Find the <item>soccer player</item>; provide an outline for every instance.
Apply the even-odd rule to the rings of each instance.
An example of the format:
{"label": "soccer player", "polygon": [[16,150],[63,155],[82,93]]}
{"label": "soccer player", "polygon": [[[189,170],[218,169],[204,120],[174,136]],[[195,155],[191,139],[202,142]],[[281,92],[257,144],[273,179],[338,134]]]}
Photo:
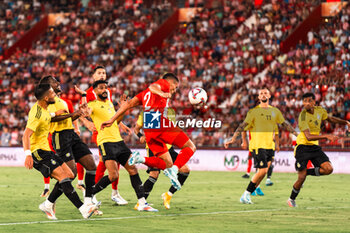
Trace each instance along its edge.
{"label": "soccer player", "polygon": [[[159,120],[159,129],[144,129],[144,132],[149,149],[154,153],[155,157],[143,157],[138,153],[134,153],[129,160],[130,165],[137,163],[143,163],[148,166],[157,168],[164,170],[164,174],[169,177],[172,184],[176,189],[180,189],[181,185],[177,177],[178,170],[185,165],[195,152],[196,148],[192,141],[188,137],[180,128],[174,126],[172,122],[166,117],[167,110],[171,96],[175,93],[179,85],[179,81],[175,74],[169,73],[165,73],[162,78],[152,84],[145,90],[130,100],[124,102],[120,107],[117,112],[112,118],[101,125],[102,129],[106,127],[110,127],[114,122],[116,120],[129,109],[141,104],[143,105],[144,114],[152,115],[152,122],[157,119]],[[182,149],[181,150],[175,162],[173,163],[166,144],[174,145]],[[171,126],[166,128],[165,126]]]}
{"label": "soccer player", "polygon": [[[119,162],[129,173],[132,186],[134,189],[137,196],[139,205],[138,210],[140,211],[157,212],[157,210],[148,205],[145,198],[145,194],[142,182],[139,176],[138,171],[135,165],[131,166],[127,163],[132,153],[125,144],[120,134],[117,123],[113,124],[111,127],[101,130],[101,124],[112,117],[115,113],[114,104],[108,99],[107,88],[107,81],[103,80],[98,80],[93,84],[94,92],[96,93],[97,99],[88,103],[90,115],[98,131],[97,142],[103,161],[108,171],[108,174],[99,180],[99,182],[95,185],[93,193],[95,194],[102,190],[118,178],[119,168],[118,170],[117,162]],[[83,98],[83,103],[85,102],[85,98]]]}
{"label": "soccer player", "polygon": [[[300,131],[300,133],[297,138],[297,145],[294,151],[296,160],[295,167],[298,172],[298,178],[293,187],[290,197],[287,202],[290,207],[297,207],[295,200],[298,195],[307,176],[307,175],[318,176],[331,174],[333,172],[333,168],[328,156],[324,153],[319,145],[319,140],[326,139],[333,141],[338,140],[337,136],[330,134],[320,135],[322,121],[326,120],[331,123],[350,126],[350,122],[330,115],[325,109],[320,106],[315,106],[315,95],[312,93],[305,93],[302,97],[304,109],[301,112],[298,119],[298,124]],[[307,168],[307,164],[310,159],[315,168]]]}
{"label": "soccer player", "polygon": [[[23,146],[26,156],[25,163],[25,167],[29,169],[35,168],[37,170],[45,177],[52,177],[58,181],[55,187],[58,186],[59,188],[75,206],[80,212],[84,218],[89,218],[98,207],[100,203],[96,203],[95,205],[90,205],[81,202],[71,183],[71,179],[75,177],[70,168],[62,161],[62,159],[52,152],[49,145],[48,136],[52,118],[53,117],[48,110],[48,106],[55,103],[55,93],[49,84],[39,84],[35,89],[35,96],[37,101],[31,109],[29,113],[27,124],[23,136]],[[45,213],[49,219],[57,219],[55,215],[53,203],[49,203],[47,200],[39,205],[39,209]]]}
{"label": "soccer player", "polygon": [[239,125],[230,141],[225,142],[225,148],[228,148],[228,145],[235,142],[237,138],[241,135],[242,131],[249,129],[251,133],[251,143],[253,147],[254,167],[259,169],[257,172],[252,178],[246,190],[240,198],[240,202],[246,204],[253,204],[249,195],[252,193],[258,188],[260,183],[265,176],[274,156],[274,150],[275,144],[273,139],[276,126],[276,124],[280,124],[294,134],[297,134],[290,124],[286,122],[280,111],[276,108],[269,105],[269,100],[271,96],[269,91],[266,87],[258,91],[259,93],[258,97],[260,104],[248,112],[244,121]]}
{"label": "soccer player", "polygon": [[[94,186],[95,182],[96,165],[91,152],[88,147],[80,138],[74,130],[72,121],[78,119],[82,114],[73,114],[72,116],[64,120],[51,124],[52,141],[54,149],[58,155],[71,169],[75,177],[77,172],[76,167],[76,161],[80,163],[86,170],[85,181],[86,188],[84,202],[90,204],[92,203],[92,187]],[[39,83],[51,85],[57,96],[55,98],[55,103],[49,106],[48,109],[51,112],[55,112],[59,110],[69,111],[67,103],[58,97],[62,91],[61,90],[60,83],[51,75],[43,77]],[[48,198],[51,203],[55,203],[56,199],[63,193],[56,184]]]}
{"label": "soccer player", "polygon": [[[118,205],[125,205],[129,203],[120,195],[118,189],[119,175],[116,180],[112,182],[112,190],[111,199]],[[104,66],[99,65],[94,68],[92,76],[94,82],[101,80],[106,80],[107,78],[106,70]],[[100,159],[96,169],[95,184],[103,177],[106,170],[106,168],[100,153]],[[94,91],[93,87],[91,87],[84,92],[80,90],[80,89],[76,87],[76,91],[81,94],[86,92],[86,99],[87,103],[88,103],[97,99],[97,95]],[[88,120],[84,117],[80,118],[83,123],[93,134],[93,140],[97,144],[96,137],[97,139],[97,131],[93,123]],[[132,133],[130,129],[120,121],[119,128],[125,132]],[[110,89],[107,89],[108,100],[112,102],[111,93]],[[118,170],[120,166],[118,162]]]}
{"label": "soccer player", "polygon": [[[143,184],[145,192],[145,198],[147,198],[152,190],[154,185],[158,178],[161,169],[153,168],[148,168],[147,173],[149,173],[149,177]],[[134,129],[134,133],[139,137],[141,143],[145,143],[146,141],[145,137],[140,131],[143,126],[144,119],[143,118],[143,111],[140,112],[136,125]],[[169,189],[169,191],[162,194],[163,203],[166,209],[170,209],[170,202],[173,195],[177,190],[173,185]],[[186,164],[181,168],[179,169],[178,178],[181,185],[182,186],[188,177],[190,172],[189,168]],[[167,144],[167,147],[173,161],[176,161],[178,154],[171,145]],[[168,108],[168,116],[171,121],[175,122],[175,112],[172,108]],[[146,148],[148,157],[153,157],[154,155],[152,151],[150,151],[146,142]]]}

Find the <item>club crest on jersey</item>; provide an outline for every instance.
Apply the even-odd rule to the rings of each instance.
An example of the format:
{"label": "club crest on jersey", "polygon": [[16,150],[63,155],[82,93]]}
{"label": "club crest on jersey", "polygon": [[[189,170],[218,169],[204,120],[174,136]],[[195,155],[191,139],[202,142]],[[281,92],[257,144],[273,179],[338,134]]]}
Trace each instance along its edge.
{"label": "club crest on jersey", "polygon": [[144,116],[143,118],[144,120],[143,125],[144,129],[160,129],[161,119],[161,113],[158,111],[150,111],[148,112],[144,112]]}

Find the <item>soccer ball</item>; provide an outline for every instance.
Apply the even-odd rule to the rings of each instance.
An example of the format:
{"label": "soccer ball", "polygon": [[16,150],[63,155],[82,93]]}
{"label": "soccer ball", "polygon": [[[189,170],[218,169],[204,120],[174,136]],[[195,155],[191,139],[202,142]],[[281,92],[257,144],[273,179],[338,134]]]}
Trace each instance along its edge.
{"label": "soccer ball", "polygon": [[203,89],[198,87],[196,88],[192,88],[194,89],[190,90],[188,97],[189,97],[189,100],[192,105],[205,104],[207,101],[208,97],[206,91]]}

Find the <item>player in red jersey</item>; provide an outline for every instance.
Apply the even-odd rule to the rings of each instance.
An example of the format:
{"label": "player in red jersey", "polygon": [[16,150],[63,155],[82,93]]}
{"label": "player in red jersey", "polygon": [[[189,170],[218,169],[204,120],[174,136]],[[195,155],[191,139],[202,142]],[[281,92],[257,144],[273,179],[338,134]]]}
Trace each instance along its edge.
{"label": "player in red jersey", "polygon": [[[179,80],[173,73],[165,73],[161,79],[153,83],[145,90],[130,100],[123,102],[115,115],[110,120],[105,122],[101,126],[101,130],[105,127],[110,127],[116,119],[117,119],[129,109],[138,105],[142,105],[144,112],[144,132],[149,149],[154,153],[155,157],[143,157],[138,153],[133,153],[129,160],[129,164],[132,165],[136,163],[143,163],[148,166],[158,168],[164,170],[164,174],[170,178],[172,184],[176,189],[180,189],[181,185],[177,178],[178,169],[185,165],[195,152],[196,148],[192,141],[189,138],[180,128],[174,126],[174,125],[167,117],[167,110],[171,96],[175,93],[179,85]],[[166,144],[174,145],[182,149],[181,150],[175,162],[173,163]]]}
{"label": "player in red jersey", "polygon": [[[117,180],[112,183],[112,190],[111,199],[118,205],[125,205],[129,203],[119,194],[118,188],[119,176],[118,176]],[[95,66],[92,76],[94,82],[100,80],[107,80],[106,70],[104,66]],[[101,153],[99,163],[97,166],[95,180],[95,184],[103,177],[106,170],[105,164],[103,163]],[[93,123],[85,118],[80,118],[84,124],[93,134],[92,141],[96,143],[97,131]],[[97,99],[96,93],[94,92],[93,87],[86,90],[86,99],[87,103],[93,101]],[[125,132],[132,133],[130,129],[121,122],[120,121],[119,128]],[[110,88],[107,91],[108,100],[112,101]],[[80,89],[76,88],[77,93],[84,93]],[[120,168],[120,164],[118,162],[118,169]]]}

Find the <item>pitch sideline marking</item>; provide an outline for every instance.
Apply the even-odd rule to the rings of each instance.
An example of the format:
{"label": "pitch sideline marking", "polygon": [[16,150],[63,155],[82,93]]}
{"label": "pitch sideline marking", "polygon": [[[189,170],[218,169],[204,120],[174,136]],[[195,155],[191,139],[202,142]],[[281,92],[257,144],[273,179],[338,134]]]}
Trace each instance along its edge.
{"label": "pitch sideline marking", "polygon": [[[172,214],[157,215],[135,216],[116,217],[110,218],[94,218],[86,220],[87,219],[74,219],[60,220],[44,221],[22,222],[4,223],[0,223],[0,226],[21,225],[41,224],[50,223],[74,222],[89,221],[100,221],[113,220],[136,219],[148,218],[159,217],[166,217],[189,216],[211,215],[224,214],[229,214],[246,213],[263,212],[267,212],[284,211],[289,209],[287,208],[280,208],[278,209],[260,209],[252,210],[230,211],[213,212],[199,213],[194,213]],[[306,210],[327,209],[349,209],[350,207],[308,207],[310,208],[300,209],[301,210]],[[291,209],[293,208],[288,208]]]}

